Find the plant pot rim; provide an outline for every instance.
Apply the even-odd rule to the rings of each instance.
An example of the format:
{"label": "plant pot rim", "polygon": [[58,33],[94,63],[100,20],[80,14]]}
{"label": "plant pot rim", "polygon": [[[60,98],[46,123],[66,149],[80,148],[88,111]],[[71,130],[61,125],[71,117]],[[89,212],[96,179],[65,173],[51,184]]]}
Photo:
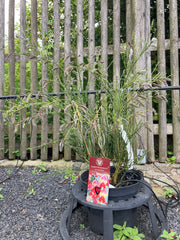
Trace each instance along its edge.
{"label": "plant pot rim", "polygon": [[[80,180],[83,184],[87,184],[88,180],[89,172],[89,170],[85,170],[80,176]],[[139,179],[136,180],[142,180],[143,176],[143,175],[142,171],[135,169],[130,169],[125,172],[127,173],[132,173],[130,172],[137,173],[138,176],[139,174]],[[115,168],[116,167],[112,166],[110,168],[110,173],[111,173],[113,174],[115,170]],[[134,181],[134,184],[139,183],[139,181],[135,182],[137,181]],[[128,186],[130,185],[126,186],[126,187],[130,187]],[[119,187],[115,187],[113,188],[117,188]],[[131,181],[133,182],[132,179]],[[127,181],[122,181],[125,182]]]}
{"label": "plant pot rim", "polygon": [[[109,188],[109,200],[116,201],[123,199],[127,199],[132,197],[137,194],[137,193],[141,187],[141,182],[143,179],[143,175],[141,171],[134,169],[126,171],[129,172],[133,172],[131,171],[138,173],[139,177],[138,175],[139,178],[137,182],[134,181],[134,183],[130,185],[119,187]],[[81,183],[84,185],[85,189],[87,189],[88,183],[89,170],[87,170],[81,174],[80,179]],[[113,170],[114,170],[114,167],[110,169]]]}

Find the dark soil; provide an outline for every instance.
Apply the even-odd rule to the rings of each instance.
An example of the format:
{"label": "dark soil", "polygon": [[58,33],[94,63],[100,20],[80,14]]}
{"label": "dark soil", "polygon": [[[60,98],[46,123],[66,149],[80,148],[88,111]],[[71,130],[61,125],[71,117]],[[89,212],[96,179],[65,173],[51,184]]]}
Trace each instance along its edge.
{"label": "dark soil", "polygon": [[[0,173],[1,189],[0,194],[2,194],[4,198],[0,200],[0,240],[62,240],[60,233],[60,223],[62,214],[69,205],[71,197],[71,189],[73,184],[71,181],[64,179],[64,173],[60,173],[57,175],[52,175],[52,171],[44,172],[39,172],[37,169],[34,177],[32,173],[32,169],[20,169],[16,174],[5,181],[4,180],[8,175],[8,169],[1,168]],[[87,209],[82,207],[75,211],[72,218],[71,230],[71,237],[76,240],[101,240],[103,237],[92,232],[87,224]],[[147,235],[145,239],[148,240],[152,240],[149,214],[146,208],[144,207],[138,209],[138,229]],[[169,226],[180,235],[180,212],[179,207],[177,207],[168,211]],[[30,196],[28,193],[25,198],[24,196],[27,192],[27,189],[37,180],[44,177],[45,179],[34,186]],[[11,176],[17,170],[15,169],[11,169]]]}

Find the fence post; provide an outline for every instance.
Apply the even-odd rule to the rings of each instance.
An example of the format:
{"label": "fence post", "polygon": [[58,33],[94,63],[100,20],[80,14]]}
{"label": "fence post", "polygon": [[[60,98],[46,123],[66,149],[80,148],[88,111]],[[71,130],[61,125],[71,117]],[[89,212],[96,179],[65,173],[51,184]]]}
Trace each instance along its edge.
{"label": "fence post", "polygon": [[[163,79],[166,77],[166,68],[165,49],[165,28],[164,9],[164,0],[158,0],[157,3],[157,47],[158,65],[158,69]],[[167,155],[167,132],[166,113],[166,103],[164,100],[160,99],[158,104],[159,110],[159,161],[161,162],[165,162]],[[166,96],[166,91],[161,91],[161,96]],[[160,84],[163,88],[164,84],[164,83]]]}
{"label": "fence post", "polygon": [[[16,1],[12,0],[10,1],[9,2],[9,24],[8,41],[8,45],[9,63],[9,93],[10,95],[14,95],[15,93],[15,61],[14,42],[14,16],[15,2]],[[9,159],[14,159],[15,157],[14,150],[15,152],[15,130],[14,126],[15,122],[15,116],[12,116],[10,121],[9,124]],[[14,100],[10,100],[9,103],[11,107],[14,101]]]}
{"label": "fence post", "polygon": [[[47,147],[48,141],[48,108],[46,107],[42,110],[42,114],[41,133],[41,160],[47,160],[47,151],[48,145]],[[46,39],[48,32],[48,0],[43,0],[42,3],[42,45],[43,51],[49,51],[44,49],[48,43]],[[47,102],[47,98],[46,94],[48,91],[48,64],[46,59],[43,59],[42,62],[42,91],[44,95],[42,97],[42,102]],[[47,53],[44,55],[47,56]]]}
{"label": "fence post", "polygon": [[[54,52],[53,71],[54,69],[53,76],[53,89],[54,93],[58,93],[60,91],[59,80],[60,69],[59,65],[60,55],[60,22],[59,3],[61,1],[57,0],[54,0]],[[53,116],[53,157],[52,155],[53,160],[58,160],[59,158],[59,126],[60,128],[59,119],[59,110],[61,109],[55,108],[54,111],[55,112]]]}
{"label": "fence post", "polygon": [[[4,72],[5,74],[4,65],[4,61],[5,63],[4,56],[4,26],[5,12],[4,10],[5,6],[5,2],[4,0],[0,0],[0,96],[3,96],[4,94]],[[4,120],[2,112],[4,109],[4,101],[2,100],[0,100],[0,131],[1,135],[0,140],[0,160],[4,158]]]}
{"label": "fence post", "polygon": [[[83,91],[84,86],[83,75],[84,77],[83,67],[84,59],[83,38],[83,18],[84,20],[83,11],[83,0],[77,0],[77,64],[79,68],[78,71],[77,81],[78,79],[77,85],[78,91]],[[76,153],[76,160],[80,160],[80,156]]]}
{"label": "fence post", "polygon": [[101,57],[103,68],[103,77],[107,82],[107,78],[108,70],[107,72],[108,62],[108,1],[106,0],[101,0]]}
{"label": "fence post", "polygon": [[[95,61],[95,1],[93,0],[89,0],[89,4],[88,27],[88,51],[89,51],[88,55],[90,67],[91,70],[88,72],[89,90],[94,90],[95,86],[95,77],[92,70],[93,70]],[[92,93],[90,96],[89,94],[89,105],[92,107],[94,107],[95,103],[95,97]]]}
{"label": "fence post", "polygon": [[[65,11],[64,15],[65,17],[64,39],[64,77],[64,81],[69,81],[70,83],[70,78],[71,78],[70,74],[71,74],[68,70],[68,66],[70,65],[70,61],[71,47],[71,35],[70,37],[71,31],[71,1],[69,0],[70,1],[65,1]],[[67,160],[71,160],[71,148],[70,148],[67,146],[65,146],[64,149],[64,159]],[[67,121],[70,121],[69,116],[65,114],[65,119],[66,117]]]}
{"label": "fence post", "polygon": [[[31,59],[31,94],[36,94],[37,92],[37,0],[31,0],[31,39],[32,55],[33,55]],[[31,115],[32,119],[31,121],[30,140],[30,156],[32,160],[38,159],[37,158],[37,124],[36,119],[33,119],[33,116],[37,114],[37,110],[35,106],[32,106],[31,109]]]}
{"label": "fence post", "polygon": [[84,85],[83,82],[83,71],[82,66],[84,61],[83,56],[83,0],[77,0],[77,61],[78,65],[80,68],[78,74],[78,88],[79,90],[83,90]]}
{"label": "fence post", "polygon": [[[145,62],[145,53],[139,58],[141,52],[144,46],[145,42],[145,33],[144,35],[145,29],[145,4],[144,0],[133,0],[132,3],[132,10],[133,30],[134,43],[133,41],[134,47],[134,60],[138,60],[135,65],[134,68],[134,74],[138,74],[140,79],[141,78],[145,78],[146,65]],[[144,149],[145,152],[147,149],[147,130],[145,126],[143,126],[139,131],[139,137],[136,142],[135,153],[136,153],[138,149]],[[147,121],[147,117],[145,116],[141,116],[141,114],[138,114],[138,112],[143,113],[147,112],[146,111],[147,104],[147,100],[148,99],[144,100],[143,104],[139,104],[139,108],[135,111],[135,115],[137,110],[137,114],[138,115],[134,117],[136,118],[137,123],[141,122],[141,121],[145,123]]]}
{"label": "fence post", "polygon": [[[177,5],[177,1],[175,0],[171,0],[170,2],[169,0],[170,12],[170,47],[171,71],[172,85],[175,86],[179,86],[179,69],[178,48],[178,20],[177,9],[178,11]],[[179,91],[172,91],[172,111],[173,117],[172,115],[173,121],[173,148],[174,154],[176,157],[176,162],[180,164],[180,95]]]}
{"label": "fence post", "polygon": [[114,88],[119,88],[120,86],[120,1],[118,0],[113,0],[113,84]]}
{"label": "fence post", "polygon": [[[147,151],[148,158],[149,160],[154,161],[154,143],[153,124],[153,116],[152,107],[153,109],[152,102],[152,93],[151,91],[147,93],[147,107],[148,113],[147,118],[148,128],[150,128],[147,132],[147,147],[148,153]],[[150,27],[151,23],[150,16],[150,0],[145,0],[145,37],[146,41],[150,42]],[[146,52],[146,64],[147,78],[150,79],[151,79],[151,52],[149,47]]]}
{"label": "fence post", "polygon": [[[21,0],[20,3],[20,90],[21,94],[25,94],[26,92],[26,57],[25,53],[26,49],[26,0]],[[20,132],[21,138],[21,145],[20,147],[21,159],[26,159],[27,151],[27,135],[26,126],[23,126],[23,122],[21,125],[21,134]],[[23,109],[21,112],[21,121],[25,120],[26,118],[26,109]]]}

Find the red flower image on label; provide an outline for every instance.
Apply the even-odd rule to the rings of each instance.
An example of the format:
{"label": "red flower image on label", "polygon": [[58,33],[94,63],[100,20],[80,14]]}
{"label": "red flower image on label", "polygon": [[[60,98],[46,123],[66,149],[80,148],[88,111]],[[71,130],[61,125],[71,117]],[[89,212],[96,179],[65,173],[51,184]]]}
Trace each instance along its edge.
{"label": "red flower image on label", "polygon": [[100,193],[101,187],[95,187],[95,191],[97,195]]}

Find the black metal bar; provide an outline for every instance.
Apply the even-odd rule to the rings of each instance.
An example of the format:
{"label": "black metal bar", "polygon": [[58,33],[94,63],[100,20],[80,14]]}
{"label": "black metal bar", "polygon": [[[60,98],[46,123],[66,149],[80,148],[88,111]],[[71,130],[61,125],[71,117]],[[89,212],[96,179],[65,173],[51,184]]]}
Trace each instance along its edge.
{"label": "black metal bar", "polygon": [[[180,90],[180,86],[170,86],[166,87],[159,87],[145,88],[133,89],[129,89],[132,91],[147,91],[164,90]],[[34,94],[30,95],[31,98],[35,98],[45,96],[43,95],[52,96],[63,96],[67,94],[64,92],[60,92],[58,93],[54,93],[38,94]],[[28,96],[29,95],[22,94],[24,95],[14,95],[0,96],[0,100],[6,100],[11,99],[24,98]],[[80,94],[95,94],[106,93],[105,91],[101,90],[90,90],[88,91],[81,91]],[[76,95],[79,93],[77,92],[73,92],[70,94],[74,94]]]}

